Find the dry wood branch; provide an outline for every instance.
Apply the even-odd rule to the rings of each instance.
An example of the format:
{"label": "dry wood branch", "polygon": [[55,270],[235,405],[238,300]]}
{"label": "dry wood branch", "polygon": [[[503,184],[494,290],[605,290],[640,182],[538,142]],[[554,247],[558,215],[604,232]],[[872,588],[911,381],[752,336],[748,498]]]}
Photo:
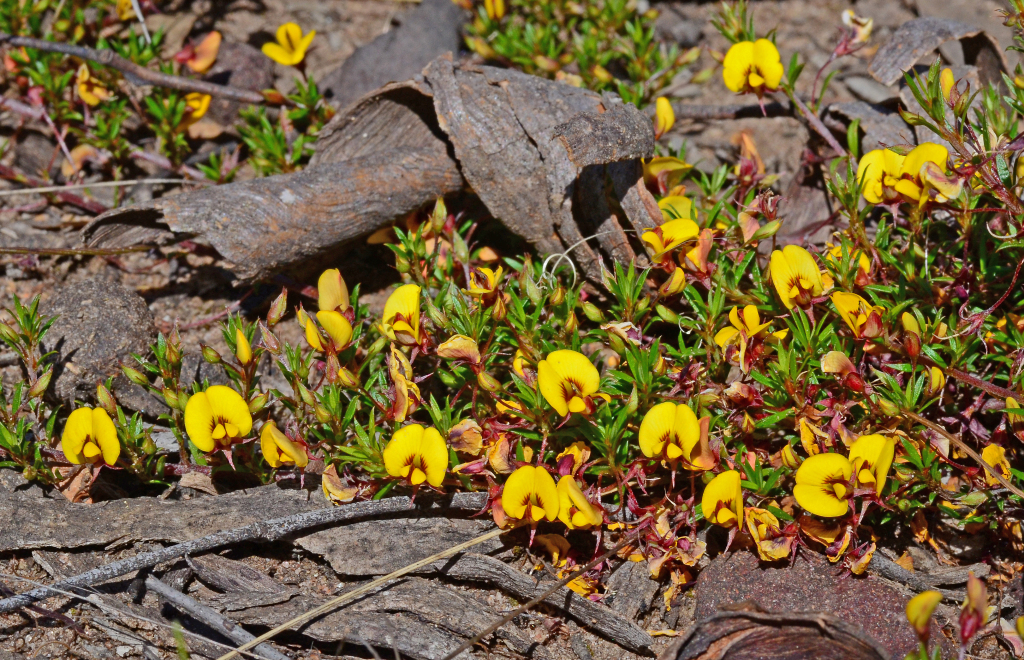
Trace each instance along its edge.
{"label": "dry wood branch", "polygon": [[87,586],[190,554],[199,554],[213,549],[246,541],[272,541],[296,532],[324,525],[365,518],[393,515],[415,511],[421,513],[459,510],[477,512],[486,503],[486,493],[458,493],[443,499],[426,502],[422,499],[414,504],[408,497],[397,497],[376,501],[367,501],[329,509],[322,509],[255,523],[239,528],[220,532],[151,552],[144,553],[99,567],[62,581],[50,587],[43,587],[0,601],[0,612],[9,612],[31,604],[39,600],[73,588]]}
{"label": "dry wood branch", "polygon": [[[93,200],[89,200],[77,195],[68,192],[60,191],[51,193],[63,202],[71,204],[89,212],[99,214],[108,210],[106,206]],[[21,174],[12,168],[6,166],[0,165],[0,177],[19,183],[35,187],[45,187],[45,182],[30,176]]]}
{"label": "dry wood branch", "polygon": [[952,590],[942,589],[933,583],[906,569],[885,557],[876,551],[869,564],[869,570],[883,577],[894,581],[916,592],[921,592],[929,590],[936,590],[946,599],[959,602],[964,596],[963,590]]}
{"label": "dry wood branch", "polygon": [[16,47],[24,47],[51,52],[56,52],[103,64],[124,73],[131,82],[154,85],[189,92],[197,92],[242,102],[261,104],[265,102],[264,96],[258,92],[162,73],[145,68],[118,55],[113,50],[105,49],[100,50],[75,45],[0,33],[0,44],[6,44]]}
{"label": "dry wood branch", "polygon": [[[177,609],[181,610],[225,636],[240,644],[251,641],[256,638],[233,621],[224,617],[211,608],[176,590],[150,575],[145,582],[147,589],[151,590]],[[258,655],[268,660],[289,660],[286,656],[275,649],[271,645],[263,643],[253,649]]]}

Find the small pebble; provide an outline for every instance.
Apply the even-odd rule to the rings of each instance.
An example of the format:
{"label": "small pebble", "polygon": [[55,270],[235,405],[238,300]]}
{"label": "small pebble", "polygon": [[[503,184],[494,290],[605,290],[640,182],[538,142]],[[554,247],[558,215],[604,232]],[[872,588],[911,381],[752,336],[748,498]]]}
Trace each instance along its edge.
{"label": "small pebble", "polygon": [[122,657],[126,657],[131,653],[132,649],[130,646],[118,646],[115,651],[118,656]]}

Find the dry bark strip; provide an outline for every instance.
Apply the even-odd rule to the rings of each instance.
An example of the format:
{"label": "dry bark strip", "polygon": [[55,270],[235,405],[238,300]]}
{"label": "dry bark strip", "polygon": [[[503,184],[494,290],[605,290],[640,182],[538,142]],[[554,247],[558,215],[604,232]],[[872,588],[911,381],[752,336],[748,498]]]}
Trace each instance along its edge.
{"label": "dry bark strip", "polygon": [[767,657],[776,660],[889,660],[889,654],[873,639],[857,627],[827,614],[807,613],[773,614],[755,611],[740,612],[723,612],[699,622],[660,655],[658,660],[760,660]]}
{"label": "dry bark strip", "polygon": [[963,49],[965,63],[977,66],[983,83],[1000,84],[1000,72],[1009,72],[1009,66],[997,41],[979,28],[957,21],[932,17],[921,17],[902,24],[886,44],[879,49],[869,66],[869,73],[878,81],[886,85],[893,85],[924,56],[934,51],[948,41],[960,39]]}
{"label": "dry bark strip", "polygon": [[[471,637],[486,627],[500,615],[471,593],[457,590],[422,578],[407,577],[387,585],[340,610],[329,613],[297,629],[303,634],[319,641],[344,641],[358,646],[364,643],[385,649],[393,648],[403,655],[420,660],[438,660],[457,648],[463,639]],[[234,615],[245,624],[272,627],[285,623],[295,616],[319,605],[326,600],[302,594],[283,605],[247,609]],[[514,653],[542,658],[548,655],[542,648],[526,639],[512,626],[504,626],[499,635]]]}
{"label": "dry bark strip", "polygon": [[[414,504],[408,497],[396,497],[304,512],[270,520],[261,520],[239,528],[222,531],[154,551],[143,553],[90,570],[53,585],[57,589],[65,591],[93,584],[188,555],[200,554],[218,548],[246,541],[273,541],[297,532],[325,525],[371,517],[379,517],[414,512],[420,515],[445,511],[479,511],[486,502],[486,493],[457,493],[443,498],[427,501],[423,497]],[[41,587],[0,601],[0,612],[8,612],[31,604],[41,599],[59,594],[49,587]],[[30,514],[25,520],[33,520]],[[211,523],[217,525],[214,518]]]}
{"label": "dry bark strip", "polygon": [[[585,162],[608,168],[608,173],[589,179],[587,195],[608,196],[610,208],[622,209],[616,221],[640,230],[661,224],[661,214],[642,181],[639,159],[653,154],[653,128],[641,111],[612,97],[504,69],[454,66],[450,58],[437,58],[413,81],[387,85],[338,113],[321,133],[313,161],[304,171],[172,196],[103,214],[85,228],[83,236],[89,247],[118,247],[191,238],[214,246],[241,281],[257,280],[299,263],[328,256],[349,242],[382,227],[442,195],[454,193],[468,184],[497,219],[546,254],[569,250],[591,279],[600,279],[599,256],[584,240],[584,230],[604,223],[608,217],[588,217],[586,208],[574,203],[581,170],[556,138],[556,128],[586,112],[600,132],[593,133],[594,143],[573,142],[574,153],[586,153]],[[598,241],[606,248],[617,246],[616,257],[631,256],[618,241]]]}
{"label": "dry bark strip", "polygon": [[280,582],[242,562],[211,553],[198,557],[186,557],[186,561],[200,581],[223,592],[211,599],[212,604],[227,611],[239,610],[254,607],[272,605],[286,601],[298,593],[298,589]]}

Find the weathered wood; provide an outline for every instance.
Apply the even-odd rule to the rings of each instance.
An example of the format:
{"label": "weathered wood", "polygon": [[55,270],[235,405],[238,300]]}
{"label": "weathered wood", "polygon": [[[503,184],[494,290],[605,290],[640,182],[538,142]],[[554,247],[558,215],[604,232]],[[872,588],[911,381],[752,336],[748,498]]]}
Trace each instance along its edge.
{"label": "weathered wood", "polygon": [[298,593],[298,589],[280,582],[252,568],[244,563],[214,554],[209,554],[197,557],[185,557],[200,581],[223,592],[211,598],[211,603],[228,611],[244,609],[250,607],[272,605],[286,601]]}
{"label": "weathered wood", "polygon": [[654,152],[654,134],[651,121],[634,106],[617,103],[602,107],[601,111],[580,113],[568,121],[555,127],[553,134],[566,148],[570,160],[578,167],[583,168],[589,165],[609,163],[651,157]]}
{"label": "weathered wood", "polygon": [[[654,641],[647,632],[635,624],[604,606],[584,598],[564,587],[545,599],[544,603],[560,610],[585,627],[626,649],[636,652],[646,652]],[[444,563],[434,564],[436,573],[447,578],[490,584],[522,600],[529,600],[543,593],[551,585],[537,582],[518,570],[494,558],[474,553],[466,553]]]}
{"label": "weathered wood", "polygon": [[[256,638],[229,619],[185,594],[176,590],[152,576],[148,576],[145,582],[146,587],[172,606],[185,613],[230,639],[240,644],[251,641]],[[257,646],[253,649],[253,653],[267,660],[289,660],[287,656],[274,649],[268,642]]]}
{"label": "weathered wood", "polygon": [[[431,501],[421,497],[415,504],[407,497],[397,497],[356,503],[333,508],[318,509],[271,520],[261,520],[240,528],[226,530],[154,551],[143,553],[90,570],[53,585],[56,589],[65,590],[93,584],[187,555],[193,555],[244,541],[272,541],[309,528],[369,517],[394,515],[416,511],[420,515],[435,511],[480,511],[486,500],[486,493],[459,493]],[[58,593],[49,587],[41,587],[0,601],[0,612],[11,611]]]}
{"label": "weathered wood", "polygon": [[635,621],[650,608],[653,599],[659,587],[658,581],[651,579],[647,562],[638,562],[626,561],[612,573],[606,584],[608,596],[605,600],[612,610],[631,621]]}

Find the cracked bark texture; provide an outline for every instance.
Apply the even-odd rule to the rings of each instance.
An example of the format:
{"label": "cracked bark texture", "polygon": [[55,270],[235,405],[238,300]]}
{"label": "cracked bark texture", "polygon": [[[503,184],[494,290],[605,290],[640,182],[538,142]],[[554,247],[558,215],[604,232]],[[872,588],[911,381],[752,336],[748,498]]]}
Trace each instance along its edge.
{"label": "cracked bark texture", "polygon": [[[495,218],[545,253],[569,251],[590,280],[600,282],[600,254],[589,241],[620,262],[632,259],[639,241],[626,235],[623,224],[638,232],[661,223],[661,214],[643,183],[640,159],[653,155],[653,130],[649,119],[633,106],[608,96],[505,69],[455,66],[448,56],[435,59],[414,80],[386,85],[338,113],[323,130],[310,165],[303,171],[174,195],[100,215],[82,231],[86,246],[107,248],[190,239],[209,244],[220,253],[240,282],[258,280],[302,263],[308,265],[444,195],[470,187]],[[584,165],[596,168],[580,179]]]}

